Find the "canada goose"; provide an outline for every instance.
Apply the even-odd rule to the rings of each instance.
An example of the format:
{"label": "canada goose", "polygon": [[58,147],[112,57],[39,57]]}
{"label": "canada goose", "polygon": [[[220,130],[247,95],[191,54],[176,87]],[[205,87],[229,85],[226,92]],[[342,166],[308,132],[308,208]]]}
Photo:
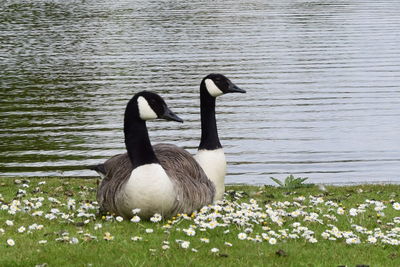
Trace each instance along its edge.
{"label": "canada goose", "polygon": [[127,105],[124,118],[124,131],[127,153],[114,156],[104,163],[93,167],[103,178],[98,188],[97,197],[101,211],[107,211],[128,218],[133,216],[132,209],[140,209],[139,216],[145,219],[157,213],[165,217],[169,217],[179,213],[189,213],[206,205],[212,203],[215,192],[214,186],[191,154],[183,149],[171,144],[159,144],[152,147],[150,141],[145,121],[158,118],[182,122],[182,120],[171,111],[160,96],[151,92],[144,91],[134,95]]}
{"label": "canada goose", "polygon": [[228,93],[246,93],[246,91],[241,89],[231,82],[228,78],[221,74],[210,74],[201,80],[200,89],[201,128],[201,140],[195,158],[205,172],[208,178],[214,183],[216,191],[214,200],[221,200],[223,197],[225,187],[224,183],[226,171],[226,162],[225,155],[218,136],[215,113],[215,101],[218,96]]}

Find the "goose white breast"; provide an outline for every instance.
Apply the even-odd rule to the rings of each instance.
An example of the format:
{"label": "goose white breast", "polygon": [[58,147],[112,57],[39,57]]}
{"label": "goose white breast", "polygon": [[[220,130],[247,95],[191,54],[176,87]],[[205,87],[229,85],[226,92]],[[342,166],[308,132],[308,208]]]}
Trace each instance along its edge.
{"label": "goose white breast", "polygon": [[176,195],[173,184],[165,171],[160,164],[153,163],[140,166],[134,169],[124,187],[119,199],[120,203],[120,212],[123,214],[131,214],[132,207],[138,208],[142,211],[140,216],[149,217],[156,213],[163,215],[165,215],[172,210],[176,199]]}

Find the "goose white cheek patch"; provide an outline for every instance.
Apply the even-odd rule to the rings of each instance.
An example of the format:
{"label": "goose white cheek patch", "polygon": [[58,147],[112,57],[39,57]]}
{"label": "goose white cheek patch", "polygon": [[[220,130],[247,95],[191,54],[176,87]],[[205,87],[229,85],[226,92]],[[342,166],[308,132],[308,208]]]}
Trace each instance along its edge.
{"label": "goose white cheek patch", "polygon": [[223,93],[215,84],[212,79],[206,79],[205,81],[206,87],[208,91],[211,96],[216,97],[222,95]]}
{"label": "goose white cheek patch", "polygon": [[138,104],[139,114],[141,119],[143,120],[156,119],[158,116],[150,106],[147,101],[144,97],[140,96],[137,100]]}

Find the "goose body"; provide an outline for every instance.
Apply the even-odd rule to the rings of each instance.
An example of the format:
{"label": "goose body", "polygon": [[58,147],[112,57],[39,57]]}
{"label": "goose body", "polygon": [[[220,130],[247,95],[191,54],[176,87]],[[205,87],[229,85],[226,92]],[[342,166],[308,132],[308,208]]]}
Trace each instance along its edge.
{"label": "goose body", "polygon": [[151,146],[144,120],[159,118],[165,118],[171,120],[181,121],[173,112],[169,110],[164,101],[158,95],[148,92],[141,92],[133,97],[126,108],[124,125],[125,141],[127,153],[116,155],[105,162],[92,168],[104,177],[99,186],[97,196],[101,211],[105,211],[113,213],[129,218],[133,216],[132,209],[140,209],[139,215],[143,218],[148,218],[157,213],[165,217],[169,217],[179,213],[190,213],[212,202],[215,192],[214,185],[208,178],[200,166],[190,154],[183,149],[171,144],[162,144]]}
{"label": "goose body", "polygon": [[[143,166],[147,168],[141,172],[146,171],[153,173],[153,167],[157,171],[161,171],[159,165],[165,171],[172,185],[174,200],[173,205],[165,205],[164,202],[159,203],[158,199],[160,195],[166,199],[165,203],[169,203],[169,190],[157,187],[152,187],[156,184],[144,188],[153,188],[149,194],[144,194],[145,198],[156,193],[156,197],[147,201],[139,198],[139,202],[144,203],[140,207],[142,211],[140,215],[146,219],[156,213],[162,214],[166,217],[172,216],[178,213],[184,213],[189,214],[212,202],[214,198],[215,190],[214,184],[207,177],[204,171],[190,153],[181,148],[171,144],[157,144],[152,147],[160,163],[158,166]],[[134,173],[128,154],[124,153],[115,156],[108,160],[104,163],[96,166],[95,169],[100,175],[104,177],[99,186],[97,197],[102,211],[108,211],[128,217],[132,215],[130,203],[136,202],[131,196],[142,195],[131,192],[139,189],[135,187],[135,177],[131,177]],[[128,190],[133,194],[120,195],[116,192],[121,192],[123,185],[128,182],[132,183],[125,188],[136,188],[132,190]],[[154,208],[149,208],[151,202],[153,206],[160,206],[162,211],[154,212]],[[165,180],[168,188],[170,184]],[[147,209],[151,211],[144,214]],[[160,204],[154,205],[153,201]],[[147,185],[146,182],[139,185]]]}
{"label": "goose body", "polygon": [[228,78],[221,74],[210,74],[202,80],[200,87],[200,98],[201,120],[201,140],[195,158],[205,172],[208,178],[214,183],[216,190],[214,201],[221,200],[223,197],[225,189],[226,161],[225,155],[219,139],[217,128],[215,113],[215,107],[216,97],[228,93],[232,93],[236,92],[241,93],[245,93],[245,91],[239,88],[228,79]]}
{"label": "goose body", "polygon": [[225,181],[224,183],[226,172],[226,168],[227,164],[224,152],[222,148],[216,148],[218,149],[210,150],[204,149],[198,150],[197,154],[194,157],[204,171],[207,177],[214,183],[216,191],[214,200],[222,200],[225,189]]}

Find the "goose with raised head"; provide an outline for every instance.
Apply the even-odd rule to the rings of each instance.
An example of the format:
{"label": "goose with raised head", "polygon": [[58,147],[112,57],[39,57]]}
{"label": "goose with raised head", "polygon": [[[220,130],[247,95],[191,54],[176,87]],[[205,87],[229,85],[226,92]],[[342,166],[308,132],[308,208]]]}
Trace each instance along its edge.
{"label": "goose with raised head", "polygon": [[214,197],[215,191],[214,184],[208,179],[200,166],[188,152],[174,145],[168,144],[151,145],[145,121],[159,118],[181,122],[183,121],[169,109],[163,99],[155,93],[144,91],[135,95],[127,104],[124,117],[124,134],[127,153],[114,156],[102,164],[91,167],[103,177],[98,189],[97,197],[101,210],[117,214],[129,219],[133,216],[132,209],[140,209],[139,215],[143,218],[148,218],[157,213],[165,217],[169,217],[179,213],[189,213],[211,203]]}
{"label": "goose with raised head", "polygon": [[223,197],[225,188],[226,160],[224,152],[218,135],[215,112],[215,103],[218,96],[229,93],[246,93],[246,91],[238,87],[222,74],[209,74],[201,81],[200,88],[201,129],[201,140],[195,158],[205,172],[208,178],[214,183],[216,191],[214,200],[221,200]]}

